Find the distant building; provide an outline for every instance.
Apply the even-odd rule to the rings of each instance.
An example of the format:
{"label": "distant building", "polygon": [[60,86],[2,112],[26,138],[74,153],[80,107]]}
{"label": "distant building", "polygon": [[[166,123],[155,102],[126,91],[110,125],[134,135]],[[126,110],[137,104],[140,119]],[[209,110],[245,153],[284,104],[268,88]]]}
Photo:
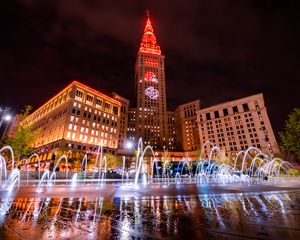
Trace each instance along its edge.
{"label": "distant building", "polygon": [[[269,119],[264,101],[263,94],[255,95],[232,101],[223,103],[203,109],[197,111],[198,122],[200,137],[200,141],[201,147],[208,140],[218,146],[226,149],[228,154],[233,156],[237,154],[240,150],[244,150],[251,146],[257,147],[266,153],[272,153],[277,151],[277,144]],[[206,148],[205,151],[206,157],[208,157],[209,152]]]}
{"label": "distant building", "polygon": [[178,150],[189,151],[199,150],[200,148],[200,142],[199,131],[197,122],[197,118],[196,111],[200,110],[200,100],[196,100],[191,102],[183,104],[177,107],[175,111],[176,125],[176,137],[177,135],[176,141],[176,145]]}
{"label": "distant building", "polygon": [[129,100],[115,93],[112,94],[112,95],[114,99],[118,100],[121,104],[120,115],[119,137],[118,143],[118,147],[119,149],[123,149],[126,147],[127,137],[128,122],[128,118],[130,102]]}
{"label": "distant building", "polygon": [[172,151],[176,150],[176,141],[177,137],[176,130],[176,124],[175,113],[171,111],[169,111],[167,112],[167,116],[168,122],[167,120],[168,126],[168,143],[167,150],[168,148],[171,152]]}
{"label": "distant building", "polygon": [[129,110],[128,119],[128,125],[127,132],[127,136],[130,141],[134,143],[135,141],[137,144],[138,139],[136,139],[136,108],[132,108],[132,106]]}
{"label": "distant building", "polygon": [[43,159],[48,159],[52,157],[48,155],[53,149],[60,148],[67,148],[71,150],[88,151],[93,150],[101,143],[105,149],[104,151],[114,154],[118,146],[121,109],[122,103],[117,100],[76,81],[74,81],[48,101],[23,121],[33,125],[35,129],[40,129],[41,133],[39,138],[34,145],[39,149],[39,153],[43,155]]}

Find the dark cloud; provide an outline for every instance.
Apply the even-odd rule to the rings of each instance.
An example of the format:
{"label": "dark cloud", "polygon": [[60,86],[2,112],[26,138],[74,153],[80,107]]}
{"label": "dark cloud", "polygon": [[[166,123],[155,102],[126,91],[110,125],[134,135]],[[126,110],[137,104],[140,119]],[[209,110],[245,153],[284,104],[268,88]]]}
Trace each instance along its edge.
{"label": "dark cloud", "polygon": [[154,28],[163,52],[166,56],[166,69],[168,108],[172,110],[179,104],[199,98],[206,106],[261,92],[264,93],[272,124],[276,131],[282,128],[284,120],[293,107],[299,107],[300,98],[299,75],[300,64],[299,57],[299,4],[295,1],[226,0],[200,1],[196,0],[178,1],[147,1],[135,0],[131,1],[67,0],[13,0],[3,2],[1,8],[0,26],[2,31],[0,40],[1,52],[0,56],[1,104],[19,108],[26,103],[37,107],[72,80],[77,79],[107,93],[114,91],[132,100],[134,85],[134,64],[145,21],[145,9],[150,10]]}

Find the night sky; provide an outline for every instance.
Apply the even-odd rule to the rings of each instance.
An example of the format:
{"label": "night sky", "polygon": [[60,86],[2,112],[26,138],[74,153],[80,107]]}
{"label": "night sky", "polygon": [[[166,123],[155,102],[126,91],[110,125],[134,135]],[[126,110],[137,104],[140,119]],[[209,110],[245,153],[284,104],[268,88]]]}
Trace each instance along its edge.
{"label": "night sky", "polygon": [[299,17],[300,7],[297,1],[258,0],[254,1],[240,0],[210,0],[160,1],[126,0],[120,1],[80,0],[8,0],[1,3],[0,12],[0,77],[1,83],[0,106],[10,106],[16,111],[26,104],[38,107],[68,84],[71,80],[75,79],[106,93],[114,91],[131,100],[134,88],[134,66],[136,54],[140,43],[146,19],[145,9],[150,10],[150,15],[158,41],[165,56],[168,110],[174,110],[176,106],[191,100],[200,99],[203,107],[263,92],[271,121],[275,131],[281,130],[288,114],[295,107],[300,107],[300,88],[299,84],[300,58],[300,25]]}

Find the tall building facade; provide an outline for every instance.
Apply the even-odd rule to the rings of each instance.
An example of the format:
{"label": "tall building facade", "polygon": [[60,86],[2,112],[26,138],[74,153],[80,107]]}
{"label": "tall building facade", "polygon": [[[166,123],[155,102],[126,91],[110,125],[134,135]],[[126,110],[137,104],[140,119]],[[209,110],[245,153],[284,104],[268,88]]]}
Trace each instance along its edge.
{"label": "tall building facade", "polygon": [[176,149],[186,151],[192,151],[200,149],[200,141],[198,125],[197,120],[197,116],[196,111],[200,110],[200,100],[196,100],[191,102],[180,105],[175,111],[176,125],[176,131],[177,135],[176,142]]}
{"label": "tall building facade", "polygon": [[175,113],[173,111],[169,111],[167,112],[168,118],[168,150],[176,150],[176,141],[177,137],[176,130],[176,122]]}
{"label": "tall building facade", "polygon": [[[235,156],[240,150],[244,150],[251,146],[261,149],[263,152],[271,154],[277,151],[277,144],[269,119],[264,101],[263,94],[259,94],[216,105],[197,111],[197,115],[199,128],[201,146],[203,146],[205,142],[209,140],[214,144],[226,150],[228,155]],[[205,154],[208,158],[209,149],[205,148]]]}
{"label": "tall building facade", "polygon": [[40,129],[41,132],[35,144],[42,156],[42,160],[51,159],[50,153],[57,148],[67,148],[71,150],[82,151],[87,151],[95,149],[99,144],[103,145],[105,152],[114,154],[118,147],[119,133],[120,128],[121,102],[89,87],[77,81],[74,81],[39,108],[24,120],[25,123],[32,124],[34,129]]}
{"label": "tall building facade", "polygon": [[157,42],[150,19],[148,14],[148,17],[144,31],[140,47],[137,55],[135,67],[135,92],[136,96],[135,109],[135,129],[134,134],[132,137],[135,142],[140,137],[142,137],[145,144],[148,144],[154,147],[154,149],[160,149],[162,150],[168,147],[168,133],[167,116],[166,95],[165,72],[165,68],[164,61],[165,57],[161,52],[160,47]]}

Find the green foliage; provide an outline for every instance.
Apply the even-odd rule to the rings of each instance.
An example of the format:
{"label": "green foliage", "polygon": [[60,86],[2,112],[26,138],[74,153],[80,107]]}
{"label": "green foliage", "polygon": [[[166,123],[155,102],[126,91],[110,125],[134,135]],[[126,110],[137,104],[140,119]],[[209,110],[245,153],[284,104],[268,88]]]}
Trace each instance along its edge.
{"label": "green foliage", "polygon": [[299,176],[300,172],[299,174],[299,170],[291,168],[291,169],[288,170],[288,173],[292,176]]}
{"label": "green foliage", "polygon": [[282,148],[286,151],[295,153],[298,157],[299,159],[300,157],[300,110],[299,108],[295,108],[293,112],[289,114],[288,119],[285,123],[285,126],[284,131],[279,133],[281,140],[282,144]]}
{"label": "green foliage", "polygon": [[122,167],[123,161],[122,163],[122,159],[115,156],[111,154],[106,154],[106,160],[107,168],[110,169],[114,169],[118,167]]}
{"label": "green foliage", "polygon": [[[69,151],[66,151],[66,154],[71,165],[75,171],[80,171],[81,169],[82,163],[85,153],[81,151],[74,151],[74,149],[71,153],[71,155]],[[88,166],[91,161],[90,158],[88,156],[87,162],[87,164]]]}
{"label": "green foliage", "polygon": [[30,155],[34,153],[34,148],[33,146],[40,133],[40,130],[33,130],[32,125],[27,124],[23,121],[29,116],[29,112],[31,111],[32,107],[28,105],[23,108],[25,109],[20,111],[22,112],[16,116],[21,120],[19,122],[16,127],[16,131],[14,136],[11,138],[7,139],[6,144],[11,146],[14,152],[16,160],[18,161],[23,157]]}

